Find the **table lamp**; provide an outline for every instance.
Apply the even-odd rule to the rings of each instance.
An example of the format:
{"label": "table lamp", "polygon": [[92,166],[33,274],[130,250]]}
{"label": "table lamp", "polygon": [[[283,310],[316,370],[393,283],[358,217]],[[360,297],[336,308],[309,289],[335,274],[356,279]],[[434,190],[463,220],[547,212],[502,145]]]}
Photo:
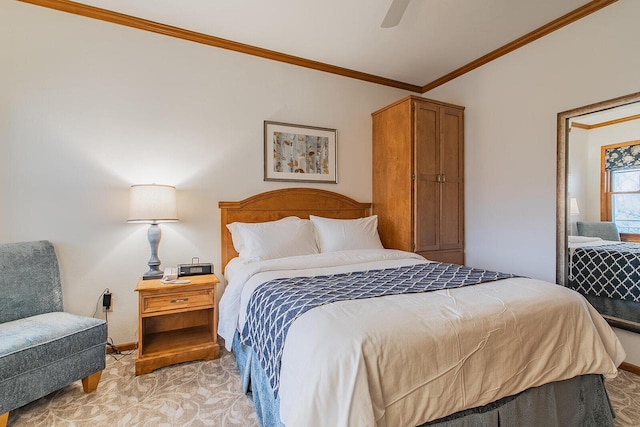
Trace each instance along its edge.
{"label": "table lamp", "polygon": [[571,198],[570,201],[570,215],[572,216],[576,216],[580,214],[579,208],[578,206],[577,199],[575,198]]}
{"label": "table lamp", "polygon": [[130,189],[129,208],[129,217],[127,222],[132,223],[150,223],[148,234],[148,238],[151,250],[151,255],[148,262],[149,270],[143,274],[143,279],[154,279],[161,278],[163,274],[159,267],[161,263],[158,257],[158,249],[161,236],[161,231],[157,223],[166,222],[178,222],[176,198],[176,189],[174,186],[153,184],[146,184],[144,185],[132,185]]}

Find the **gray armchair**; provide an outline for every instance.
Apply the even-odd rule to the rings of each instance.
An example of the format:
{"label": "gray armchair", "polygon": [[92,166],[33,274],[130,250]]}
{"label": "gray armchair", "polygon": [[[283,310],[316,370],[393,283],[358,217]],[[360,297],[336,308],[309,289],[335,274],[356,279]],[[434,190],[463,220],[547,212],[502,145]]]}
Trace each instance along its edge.
{"label": "gray armchair", "polygon": [[57,258],[52,244],[47,241],[0,244],[0,427],[6,426],[10,411],[81,379],[85,393],[90,393],[96,389],[105,363],[105,349],[107,334],[106,323],[102,320],[62,312],[62,292]]}
{"label": "gray armchair", "polygon": [[579,236],[598,237],[610,241],[620,241],[620,235],[615,223],[611,222],[585,222],[577,221],[576,223]]}

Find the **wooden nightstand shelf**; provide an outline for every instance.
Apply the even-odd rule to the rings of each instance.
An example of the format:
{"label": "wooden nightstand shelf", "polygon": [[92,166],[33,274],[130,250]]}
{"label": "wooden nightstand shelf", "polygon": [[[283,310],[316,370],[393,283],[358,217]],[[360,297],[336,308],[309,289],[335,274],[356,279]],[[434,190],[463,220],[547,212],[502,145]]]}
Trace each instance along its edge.
{"label": "wooden nightstand shelf", "polygon": [[136,290],[139,296],[139,330],[138,353],[136,361],[136,375],[146,374],[158,368],[174,364],[201,359],[210,360],[219,357],[220,352],[217,340],[217,307],[216,286],[220,280],[212,274],[208,275],[182,277],[192,282],[188,284],[164,284],[159,280],[139,280]]}

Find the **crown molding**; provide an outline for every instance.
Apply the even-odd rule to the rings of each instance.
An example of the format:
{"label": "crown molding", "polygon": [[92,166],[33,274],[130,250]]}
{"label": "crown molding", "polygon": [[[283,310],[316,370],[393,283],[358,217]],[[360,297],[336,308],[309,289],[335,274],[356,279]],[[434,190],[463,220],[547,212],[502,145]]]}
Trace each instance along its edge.
{"label": "crown molding", "polygon": [[422,93],[427,92],[454,79],[513,51],[530,43],[555,31],[595,12],[619,0],[594,0],[533,31],[489,53],[427,84],[422,87]]}
{"label": "crown molding", "polygon": [[577,122],[571,122],[570,128],[576,128],[585,129],[587,130],[591,128],[591,125],[579,123]]}
{"label": "crown molding", "polygon": [[619,124],[625,122],[640,119],[640,114],[629,116],[608,121],[592,124],[591,125],[574,122],[571,123],[571,127],[581,128],[588,130],[601,127]]}
{"label": "crown molding", "polygon": [[479,58],[423,86],[416,85],[366,73],[303,58],[184,29],[88,5],[67,0],[17,0],[19,1],[73,14],[164,35],[211,46],[281,62],[329,73],[417,93],[425,93],[435,88],[513,51],[544,36],[603,8],[619,0],[594,0],[543,26]]}
{"label": "crown molding", "polygon": [[311,60],[221,38],[176,27],[100,8],[80,3],[64,0],[17,0],[19,1],[73,14],[108,22],[172,37],[220,48],[276,61],[290,64],[338,75],[418,93],[421,91],[421,87],[411,84],[320,62]]}

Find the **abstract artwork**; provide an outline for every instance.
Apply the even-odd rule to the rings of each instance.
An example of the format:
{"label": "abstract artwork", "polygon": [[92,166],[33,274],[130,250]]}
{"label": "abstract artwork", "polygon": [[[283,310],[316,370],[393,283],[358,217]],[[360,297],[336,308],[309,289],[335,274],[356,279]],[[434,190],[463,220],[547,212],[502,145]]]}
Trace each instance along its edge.
{"label": "abstract artwork", "polygon": [[315,127],[264,121],[264,129],[265,181],[287,181],[310,182],[337,183],[336,164],[336,154],[337,130]]}

